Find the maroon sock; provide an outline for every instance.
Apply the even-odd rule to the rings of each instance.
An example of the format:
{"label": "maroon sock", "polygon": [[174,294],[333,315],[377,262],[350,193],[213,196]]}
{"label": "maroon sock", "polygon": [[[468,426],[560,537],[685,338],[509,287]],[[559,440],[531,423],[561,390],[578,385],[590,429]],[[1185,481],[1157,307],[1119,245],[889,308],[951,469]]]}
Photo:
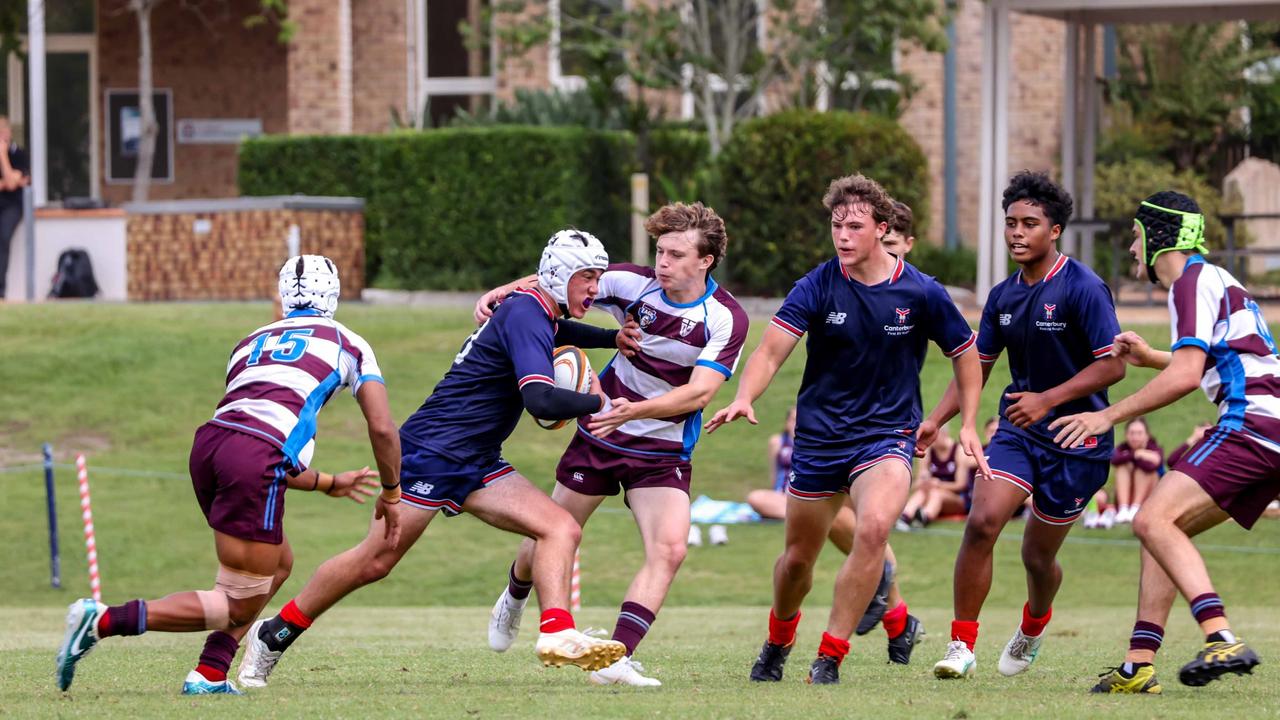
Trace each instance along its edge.
{"label": "maroon sock", "polygon": [[1195,597],[1190,603],[1190,608],[1197,623],[1203,623],[1212,618],[1225,617],[1224,604],[1217,593],[1205,593]]}
{"label": "maroon sock", "polygon": [[624,602],[621,607],[612,638],[626,645],[627,656],[631,656],[638,645],[647,633],[656,616],[653,612],[638,603],[630,602]]}
{"label": "maroon sock", "polygon": [[226,681],[226,674],[236,653],[239,643],[234,637],[223,631],[215,631],[208,635],[196,669],[205,679],[214,682]]}
{"label": "maroon sock", "polygon": [[532,580],[526,581],[519,580],[515,574],[515,565],[514,561],[509,571],[508,593],[513,599],[520,600],[528,598],[533,586]]}
{"label": "maroon sock", "polygon": [[1136,621],[1132,633],[1129,647],[1130,651],[1139,650],[1148,650],[1152,652],[1159,652],[1163,639],[1163,627],[1153,623],[1142,621]]}
{"label": "maroon sock", "polygon": [[112,636],[132,636],[146,633],[146,602],[139,599],[129,601],[122,605],[108,607],[98,621],[97,632],[100,638]]}

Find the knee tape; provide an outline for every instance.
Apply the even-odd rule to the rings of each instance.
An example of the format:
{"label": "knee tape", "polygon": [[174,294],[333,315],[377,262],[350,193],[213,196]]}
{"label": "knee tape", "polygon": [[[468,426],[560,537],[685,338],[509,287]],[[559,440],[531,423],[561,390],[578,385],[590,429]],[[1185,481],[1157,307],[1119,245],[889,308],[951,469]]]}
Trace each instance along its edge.
{"label": "knee tape", "polygon": [[215,583],[215,591],[223,593],[229,598],[239,600],[269,594],[273,576],[260,576],[248,574],[233,570],[221,565]]}
{"label": "knee tape", "polygon": [[224,630],[230,628],[230,599],[239,600],[269,594],[273,578],[246,574],[220,566],[213,591],[196,591],[204,613],[206,629],[215,630]]}
{"label": "knee tape", "polygon": [[227,596],[223,593],[216,590],[212,591],[202,590],[196,592],[203,609],[205,622],[205,629],[212,630],[226,630],[229,626],[229,604]]}

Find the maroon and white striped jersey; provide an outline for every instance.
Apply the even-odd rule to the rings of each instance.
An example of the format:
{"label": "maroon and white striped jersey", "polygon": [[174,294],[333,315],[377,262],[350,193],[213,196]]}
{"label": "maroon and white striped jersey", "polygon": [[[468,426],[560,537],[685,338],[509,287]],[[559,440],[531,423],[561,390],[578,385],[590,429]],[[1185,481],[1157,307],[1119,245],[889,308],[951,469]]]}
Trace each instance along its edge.
{"label": "maroon and white striped jersey", "polygon": [[1188,259],[1182,276],[1173,284],[1168,301],[1171,318],[1173,350],[1185,347],[1198,347],[1208,355],[1200,384],[1206,395],[1219,409],[1219,427],[1241,430],[1280,453],[1280,360],[1274,340],[1258,305],[1245,288],[1224,269],[1206,262],[1201,255],[1193,255]]}
{"label": "maroon and white striped jersey", "polygon": [[[708,367],[730,378],[735,370],[748,330],[748,316],[732,296],[709,277],[705,295],[689,303],[676,303],[664,294],[652,268],[628,264],[612,264],[600,279],[596,305],[613,315],[622,324],[629,313],[635,317],[643,334],[639,351],[631,359],[617,353],[600,374],[601,389],[610,397],[639,401],[655,398],[688,383],[695,366]],[[666,456],[688,459],[700,434],[702,410],[666,418],[632,420],[602,439],[593,437],[580,419],[579,432],[587,439],[618,452],[639,457]]]}
{"label": "maroon and white striped jersey", "polygon": [[255,330],[235,347],[229,359],[226,378],[226,394],[215,411],[212,423],[262,438],[279,447],[299,471],[309,466],[314,449],[317,415],[326,402],[341,388],[350,386],[353,397],[365,381],[384,382],[372,349],[365,340],[336,321],[309,310],[301,310],[290,314],[287,318]]}

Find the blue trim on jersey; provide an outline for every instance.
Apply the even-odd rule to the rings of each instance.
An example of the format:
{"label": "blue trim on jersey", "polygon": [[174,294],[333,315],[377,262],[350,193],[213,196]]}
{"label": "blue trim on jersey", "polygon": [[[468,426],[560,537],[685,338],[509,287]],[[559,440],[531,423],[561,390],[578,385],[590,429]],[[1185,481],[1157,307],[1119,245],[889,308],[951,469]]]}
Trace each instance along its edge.
{"label": "blue trim on jersey", "polygon": [[323,316],[321,312],[317,310],[309,308],[304,308],[295,310],[286,315],[286,319],[300,317],[316,316],[318,317]]}
{"label": "blue trim on jersey", "polygon": [[700,409],[686,419],[683,434],[683,438],[684,458],[689,458],[700,436],[702,425],[702,410]]}
{"label": "blue trim on jersey", "polygon": [[362,385],[366,382],[373,381],[385,385],[386,384],[384,378],[375,374],[360,375],[357,381],[358,385]]}
{"label": "blue trim on jersey", "polygon": [[263,530],[269,530],[273,529],[274,521],[274,507],[278,493],[278,489],[282,478],[283,466],[278,464],[275,468],[273,481],[269,491],[267,503],[264,513]]}
{"label": "blue trim on jersey", "polygon": [[221,426],[251,434],[266,440],[276,447],[283,447],[280,440],[258,429],[236,423],[215,417],[210,422]]}
{"label": "blue trim on jersey", "polygon": [[717,362],[703,359],[700,359],[695,362],[695,366],[707,367],[717,371],[724,375],[727,381],[732,377],[732,372],[725,366]]}
{"label": "blue trim on jersey", "polygon": [[1195,347],[1200,349],[1206,353],[1210,353],[1210,348],[1208,344],[1199,338],[1191,337],[1187,337],[1179,340],[1172,346],[1170,351],[1172,352],[1183,347]]}
{"label": "blue trim on jersey", "polygon": [[341,375],[336,369],[326,377],[308,397],[299,415],[298,421],[282,448],[283,453],[296,467],[298,464],[298,454],[305,445],[314,438],[316,430],[316,420],[318,413],[341,382]]}
{"label": "blue trim on jersey", "polygon": [[1193,265],[1198,264],[1207,264],[1207,262],[1203,256],[1199,253],[1190,255],[1184,265],[1184,272]]}
{"label": "blue trim on jersey", "polygon": [[618,445],[592,435],[579,424],[578,428],[578,432],[589,438],[591,442],[599,443],[611,449],[618,451],[623,454],[630,454],[657,457],[675,457],[687,460],[688,458],[687,454],[639,450]]}
{"label": "blue trim on jersey", "polygon": [[667,304],[676,308],[690,308],[705,302],[718,289],[718,285],[712,277],[707,277],[707,289],[703,295],[694,301],[684,304],[675,302],[668,297],[664,290],[659,289],[661,299]]}
{"label": "blue trim on jersey", "polygon": [[1213,346],[1221,382],[1227,389],[1226,401],[1228,405],[1228,410],[1219,417],[1218,425],[1226,429],[1235,430],[1242,430],[1244,426],[1244,417],[1248,402],[1245,396],[1246,390],[1246,373],[1238,354],[1229,348],[1224,341]]}

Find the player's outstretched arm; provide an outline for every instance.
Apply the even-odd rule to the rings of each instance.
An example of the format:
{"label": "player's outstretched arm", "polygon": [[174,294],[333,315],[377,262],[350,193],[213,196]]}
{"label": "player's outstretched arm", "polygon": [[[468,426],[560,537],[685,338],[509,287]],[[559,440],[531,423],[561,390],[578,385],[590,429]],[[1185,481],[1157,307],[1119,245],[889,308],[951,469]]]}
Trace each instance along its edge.
{"label": "player's outstretched arm", "polygon": [[370,442],[374,455],[382,490],[375,504],[375,518],[386,519],[384,539],[393,547],[398,543],[400,531],[400,469],[401,451],[398,431],[391,417],[385,384],[367,380],[359,388],[356,398],[366,420]]}
{"label": "player's outstretched arm", "polygon": [[1117,383],[1124,378],[1126,370],[1124,361],[1115,356],[1105,356],[1094,361],[1066,382],[1040,393],[1028,392],[1007,393],[1006,397],[1014,402],[1006,408],[1006,417],[1018,427],[1026,428],[1040,421],[1056,407],[1073,400],[1090,395]]}
{"label": "player's outstretched arm", "polygon": [[537,275],[535,274],[518,279],[487,292],[478,299],[473,311],[475,322],[479,325],[487,321],[493,315],[493,306],[515,290],[521,288],[529,288],[537,285]]}
{"label": "player's outstretched arm", "polygon": [[1101,411],[1077,414],[1056,419],[1050,426],[1050,430],[1059,430],[1054,441],[1064,448],[1078,447],[1087,438],[1110,430],[1114,425],[1169,405],[1198,388],[1207,356],[1199,347],[1189,346],[1175,350],[1171,355],[1171,361],[1157,376],[1132,395]]}
{"label": "player's outstretched arm", "polygon": [[991,471],[986,461],[981,442],[977,429],[977,419],[982,389],[985,383],[986,375],[975,350],[962,353],[952,359],[962,422],[959,437],[959,442],[966,455],[972,458],[977,465],[979,475],[984,479],[991,479]]}
{"label": "player's outstretched arm", "polygon": [[608,411],[592,417],[588,424],[589,430],[598,437],[604,437],[628,421],[645,418],[667,418],[704,409],[727,379],[717,370],[697,365],[693,370],[689,382],[657,397],[637,402],[631,402],[624,398],[613,399]]}
{"label": "player's outstretched arm", "polygon": [[1134,366],[1162,370],[1168,366],[1172,360],[1172,352],[1155,350],[1137,333],[1133,331],[1125,331],[1115,336],[1113,343],[1112,355],[1119,358]]}
{"label": "player's outstretched arm", "polygon": [[758,424],[752,404],[767,388],[771,381],[798,343],[798,338],[770,324],[766,327],[760,343],[747,360],[734,401],[729,405],[716,412],[705,427],[709,434],[723,425],[745,416],[751,424]]}

